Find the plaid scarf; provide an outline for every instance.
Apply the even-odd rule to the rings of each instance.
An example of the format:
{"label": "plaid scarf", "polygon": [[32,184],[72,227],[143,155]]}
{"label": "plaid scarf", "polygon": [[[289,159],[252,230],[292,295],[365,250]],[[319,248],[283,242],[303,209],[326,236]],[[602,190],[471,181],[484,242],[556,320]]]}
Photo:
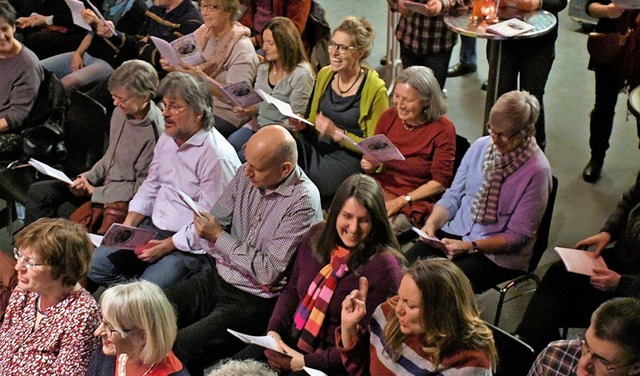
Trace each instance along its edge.
{"label": "plaid scarf", "polygon": [[319,339],[318,336],[324,320],[328,306],[340,278],[342,278],[349,270],[346,264],[349,254],[349,250],[341,247],[336,247],[332,253],[330,263],[322,268],[309,286],[307,293],[298,307],[294,316],[294,336],[300,333],[297,345],[298,348],[309,353],[313,353],[318,346]]}
{"label": "plaid scarf", "polygon": [[485,179],[477,193],[473,204],[471,210],[474,217],[474,222],[485,225],[497,222],[497,213],[499,197],[502,184],[505,179],[521,167],[533,156],[537,149],[537,144],[534,137],[528,137],[522,145],[505,155],[501,155],[496,149],[493,143],[487,148],[483,161],[483,174]]}

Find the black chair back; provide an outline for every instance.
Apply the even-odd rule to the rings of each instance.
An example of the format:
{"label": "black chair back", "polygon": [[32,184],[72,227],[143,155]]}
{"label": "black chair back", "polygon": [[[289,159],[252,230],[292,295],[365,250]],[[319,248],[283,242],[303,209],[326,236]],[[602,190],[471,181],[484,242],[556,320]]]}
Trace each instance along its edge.
{"label": "black chair back", "polygon": [[498,355],[498,367],[495,376],[526,376],[534,361],[536,356],[533,348],[518,338],[487,322],[485,322],[492,330]]}
{"label": "black chair back", "polygon": [[536,242],[535,242],[531,259],[529,263],[528,273],[533,273],[536,269],[542,257],[548,246],[548,243],[552,218],[558,187],[558,179],[554,176],[552,176],[552,188],[549,196],[547,205],[540,224],[537,234]]}
{"label": "black chair back", "polygon": [[454,162],[454,176],[457,170],[460,165],[463,158],[467,151],[470,147],[470,143],[468,139],[463,136],[456,134],[456,150]]}

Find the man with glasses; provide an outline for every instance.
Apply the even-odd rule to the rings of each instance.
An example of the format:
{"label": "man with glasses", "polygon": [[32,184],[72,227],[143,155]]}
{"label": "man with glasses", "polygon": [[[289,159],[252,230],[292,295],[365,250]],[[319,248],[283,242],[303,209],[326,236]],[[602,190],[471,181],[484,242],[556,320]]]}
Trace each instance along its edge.
{"label": "man with glasses", "polygon": [[538,357],[529,372],[529,376],[558,376],[589,375],[595,376],[612,375],[640,375],[640,309],[640,300],[633,298],[614,298],[604,303],[596,309],[591,318],[591,324],[583,337],[575,340],[563,340],[550,343]]}
{"label": "man with glasses", "polygon": [[129,212],[123,224],[152,229],[158,233],[156,239],[133,252],[112,247],[100,246],[95,250],[88,276],[93,282],[106,286],[127,281],[135,276],[156,283],[161,287],[166,288],[182,278],[210,266],[210,262],[204,251],[191,245],[186,237],[186,228],[193,220],[194,213],[178,194],[178,190],[191,197],[200,210],[207,211],[211,209],[235,174],[240,164],[236,151],[213,126],[213,99],[210,87],[202,78],[185,73],[173,72],[162,80],[159,90],[162,100],[165,130],[157,142],[148,175],[129,204]]}

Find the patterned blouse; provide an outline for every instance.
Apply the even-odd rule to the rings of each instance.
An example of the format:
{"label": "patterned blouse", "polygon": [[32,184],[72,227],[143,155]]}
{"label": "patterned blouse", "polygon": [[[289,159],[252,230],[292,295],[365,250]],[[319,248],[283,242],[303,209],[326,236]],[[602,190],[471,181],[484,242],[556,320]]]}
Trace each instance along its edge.
{"label": "patterned blouse", "polygon": [[100,311],[97,303],[87,290],[73,291],[58,304],[47,309],[35,332],[37,293],[25,291],[18,287],[13,291],[0,332],[0,375],[25,376],[45,376],[56,375],[65,376],[84,375],[87,365],[99,340],[92,335],[100,322]]}

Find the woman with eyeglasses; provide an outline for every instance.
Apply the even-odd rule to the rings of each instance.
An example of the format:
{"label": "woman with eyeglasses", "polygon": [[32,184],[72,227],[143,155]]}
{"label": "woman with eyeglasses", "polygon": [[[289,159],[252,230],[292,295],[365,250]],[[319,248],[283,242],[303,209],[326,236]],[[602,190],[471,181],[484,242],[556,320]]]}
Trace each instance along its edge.
{"label": "woman with eyeglasses", "polygon": [[[106,207],[105,211],[117,209],[119,215],[117,222],[123,221],[127,211],[128,203],[146,178],[158,137],[164,131],[164,121],[161,111],[154,102],[159,83],[157,72],[150,63],[140,60],[129,60],[121,65],[109,78],[108,85],[115,107],[110,121],[109,146],[103,157],[89,170],[80,174],[70,185],[58,180],[47,180],[34,183],[27,192],[25,223],[30,223],[42,217],[70,217],[75,210],[86,202],[91,201],[93,206]],[[93,228],[88,228],[90,232],[103,234],[108,228],[98,221]]]}
{"label": "woman with eyeglasses", "polygon": [[422,227],[434,204],[440,196],[451,183],[454,173],[454,168],[456,137],[454,125],[445,114],[447,108],[444,95],[431,69],[423,66],[413,66],[402,71],[396,79],[392,98],[394,105],[383,113],[375,129],[375,134],[384,134],[398,149],[406,159],[380,162],[368,156],[363,157],[360,164],[363,170],[375,178],[384,190],[386,211],[395,233],[400,234],[410,230],[414,226]]}
{"label": "woman with eyeglasses", "polygon": [[535,123],[540,111],[539,102],[533,95],[522,91],[512,91],[502,95],[496,102],[490,112],[488,129],[490,134],[475,141],[465,155],[452,184],[435,205],[422,230],[429,236],[440,238],[442,242],[427,241],[416,243],[405,255],[410,263],[418,259],[433,256],[448,257],[463,270],[469,279],[476,293],[483,292],[498,283],[520,275],[527,271],[532,253],[537,231],[544,213],[552,186],[551,170],[548,160],[536,143],[535,135]]}
{"label": "woman with eyeglasses", "polygon": [[240,127],[248,122],[251,117],[247,114],[236,114],[233,110],[233,104],[220,90],[217,86],[245,82],[252,85],[256,76],[258,64],[258,58],[250,38],[251,31],[236,20],[241,12],[240,0],[201,0],[199,6],[204,22],[194,33],[196,44],[203,54],[205,61],[197,65],[189,65],[182,62],[179,68],[171,66],[165,59],[161,60],[162,68],[169,72],[176,70],[200,76],[210,81],[216,81],[210,83],[216,98],[214,102],[215,128],[226,138]]}
{"label": "woman with eyeglasses", "polygon": [[[280,294],[268,326],[268,335],[273,336],[288,356],[272,351],[253,346],[248,347],[235,358],[267,358],[272,368],[279,372],[302,372],[304,366],[320,370],[331,376],[345,375],[346,371],[335,346],[335,329],[339,326],[342,300],[353,290],[357,288],[361,276],[369,280],[369,298],[367,305],[369,312],[395,293],[401,277],[402,265],[398,244],[386,216],[382,191],[374,179],[362,174],[354,174],[345,180],[338,190],[332,204],[326,221],[312,227],[307,233],[299,247],[291,275],[286,286]],[[369,321],[370,313],[361,318],[364,326]]]}
{"label": "woman with eyeglasses", "polygon": [[138,281],[113,286],[104,291],[100,299],[102,321],[95,334],[102,342],[91,360],[86,376],[189,376],[188,371],[176,357],[171,350],[177,334],[177,328],[175,311],[163,292],[156,284],[146,281]]}
{"label": "woman with eyeglasses", "polygon": [[93,297],[77,283],[87,272],[93,247],[85,230],[79,225],[63,219],[40,219],[20,231],[16,236],[14,254],[17,260],[16,267],[18,284],[12,294],[0,331],[0,375],[11,375],[47,376],[54,375],[83,375],[98,341],[92,334],[100,322],[99,307]]}
{"label": "woman with eyeglasses", "polygon": [[336,341],[344,364],[351,376],[368,375],[382,376],[401,375],[449,375],[472,376],[492,375],[492,371],[496,368],[497,354],[491,330],[480,317],[469,280],[453,262],[439,258],[431,258],[416,263],[405,272],[396,295],[377,307],[368,325],[361,320],[368,312],[368,293],[366,277],[361,277],[359,289],[352,291],[342,302],[341,327],[336,330]]}
{"label": "woman with eyeglasses", "polygon": [[323,206],[327,206],[340,185],[348,176],[361,171],[360,166],[361,153],[355,143],[374,134],[375,127],[383,111],[388,108],[388,99],[385,84],[376,71],[366,66],[363,62],[371,53],[375,33],[372,24],[366,19],[347,16],[333,32],[329,45],[330,65],[321,69],[318,75],[307,120],[315,125],[310,126],[303,122],[290,119],[290,125],[301,134],[299,163],[318,188],[323,200]]}

